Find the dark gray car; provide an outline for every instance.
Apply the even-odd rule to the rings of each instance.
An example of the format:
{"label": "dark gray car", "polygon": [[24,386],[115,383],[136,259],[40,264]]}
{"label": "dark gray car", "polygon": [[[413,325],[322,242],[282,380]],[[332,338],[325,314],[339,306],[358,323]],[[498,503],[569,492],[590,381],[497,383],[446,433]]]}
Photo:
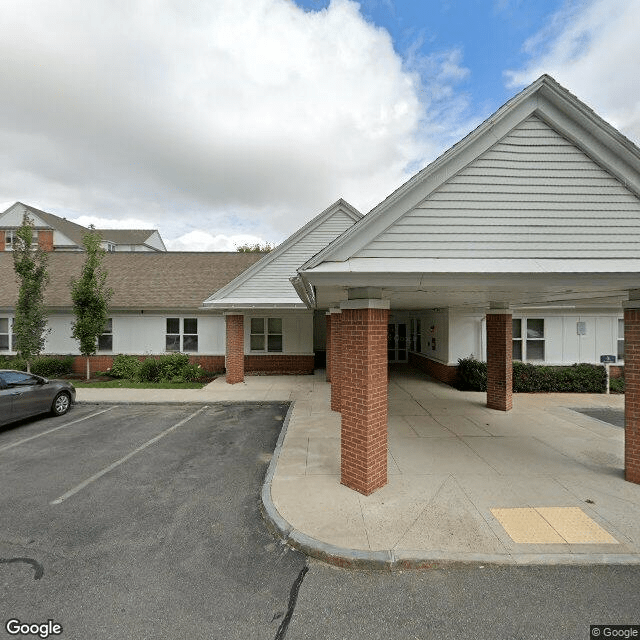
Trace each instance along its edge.
{"label": "dark gray car", "polygon": [[49,412],[59,416],[65,414],[75,400],[76,394],[74,386],[69,382],[61,380],[49,380],[40,376],[20,371],[8,370],[0,370],[0,425],[2,425],[38,414]]}

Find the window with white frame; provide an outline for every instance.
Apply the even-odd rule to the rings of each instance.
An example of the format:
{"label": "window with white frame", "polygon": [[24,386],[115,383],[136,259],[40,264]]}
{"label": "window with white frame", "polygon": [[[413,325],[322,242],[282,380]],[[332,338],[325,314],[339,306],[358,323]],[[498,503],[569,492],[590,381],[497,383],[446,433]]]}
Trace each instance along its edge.
{"label": "window with white frame", "polygon": [[544,319],[536,318],[520,318],[512,320],[512,356],[514,360],[527,361],[545,361],[545,348]]}
{"label": "window with white frame", "polygon": [[198,323],[197,318],[166,318],[166,351],[187,352],[198,352]]}
{"label": "window with white frame", "polygon": [[283,352],[283,346],[282,318],[267,318],[253,317],[250,323],[250,347],[251,351],[272,352]]}
{"label": "window with white frame", "polygon": [[617,361],[624,361],[624,319],[618,319],[618,328],[617,351]]}
{"label": "window with white frame", "polygon": [[103,332],[98,338],[98,351],[113,351],[113,322],[111,317],[106,322]]}
{"label": "window with white frame", "polygon": [[0,317],[0,352],[5,351],[12,351],[12,346],[13,339],[12,337],[13,319],[8,317]]}

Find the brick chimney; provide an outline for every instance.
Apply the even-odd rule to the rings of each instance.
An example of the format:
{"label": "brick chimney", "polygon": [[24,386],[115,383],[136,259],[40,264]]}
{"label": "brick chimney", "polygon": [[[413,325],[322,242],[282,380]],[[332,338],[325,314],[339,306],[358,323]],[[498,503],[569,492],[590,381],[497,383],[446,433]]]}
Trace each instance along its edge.
{"label": "brick chimney", "polygon": [[51,252],[54,250],[53,241],[53,230],[38,230],[38,244],[40,248],[44,251]]}

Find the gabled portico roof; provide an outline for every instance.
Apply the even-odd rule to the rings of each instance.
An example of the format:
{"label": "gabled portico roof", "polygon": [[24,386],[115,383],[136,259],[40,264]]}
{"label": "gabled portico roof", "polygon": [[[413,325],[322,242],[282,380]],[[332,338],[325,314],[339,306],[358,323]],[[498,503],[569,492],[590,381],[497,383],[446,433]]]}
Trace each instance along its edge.
{"label": "gabled portico roof", "polygon": [[549,76],[544,75],[518,94],[465,138],[404,184],[328,247],[309,260],[298,270],[307,290],[314,287],[316,305],[323,306],[343,300],[349,287],[379,286],[396,307],[480,306],[499,300],[521,304],[533,297],[539,302],[590,299],[617,306],[630,288],[638,287],[640,271],[640,149]]}

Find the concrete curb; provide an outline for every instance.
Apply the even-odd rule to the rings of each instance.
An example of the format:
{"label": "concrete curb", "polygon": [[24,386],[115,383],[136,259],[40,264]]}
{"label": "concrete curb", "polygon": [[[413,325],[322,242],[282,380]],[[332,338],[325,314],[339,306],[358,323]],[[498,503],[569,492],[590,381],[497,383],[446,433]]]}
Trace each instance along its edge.
{"label": "concrete curb", "polygon": [[413,570],[430,570],[458,566],[483,565],[506,566],[562,565],[640,565],[640,555],[626,554],[503,554],[481,554],[470,552],[443,552],[438,550],[396,551],[392,550],[370,551],[345,548],[332,545],[311,537],[295,528],[280,514],[272,500],[271,488],[295,403],[291,401],[271,460],[268,467],[261,493],[262,498],[261,511],[267,527],[273,535],[279,538],[286,544],[312,557],[334,566],[350,569],[362,569],[392,571]]}

